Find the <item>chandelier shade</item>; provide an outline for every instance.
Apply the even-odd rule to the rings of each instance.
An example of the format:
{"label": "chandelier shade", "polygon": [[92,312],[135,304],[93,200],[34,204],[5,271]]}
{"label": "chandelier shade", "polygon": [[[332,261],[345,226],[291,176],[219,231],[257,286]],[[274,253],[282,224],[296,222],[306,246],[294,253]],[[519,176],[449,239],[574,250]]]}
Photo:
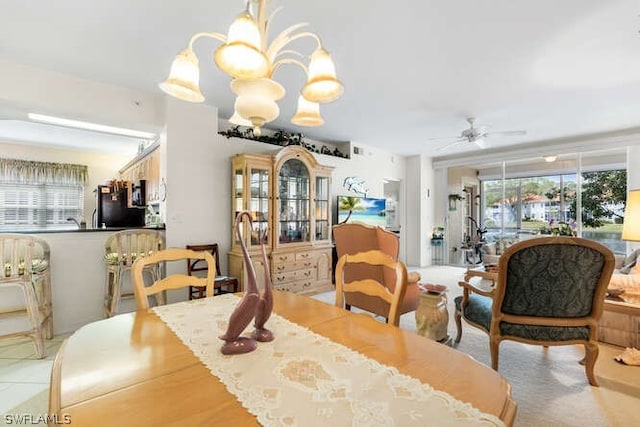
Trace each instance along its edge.
{"label": "chandelier shade", "polygon": [[245,12],[237,17],[230,27],[227,36],[227,42],[216,50],[214,57],[215,64],[223,71],[234,78],[248,79],[265,77],[269,72],[269,63],[266,57],[260,49],[261,39],[259,31],[255,22],[247,12]]}
{"label": "chandelier shade", "polygon": [[[232,79],[231,88],[236,95],[234,114],[230,119],[233,124],[244,125],[248,123],[254,127],[254,133],[259,132],[261,126],[276,119],[281,114],[277,102],[285,96],[285,88],[273,79],[276,71],[281,65],[288,64],[296,65],[306,73],[306,83],[300,91],[297,114],[290,120],[293,124],[301,126],[318,126],[324,123],[319,111],[319,103],[326,103],[336,100],[343,94],[344,88],[336,76],[335,64],[315,33],[300,30],[309,24],[301,23],[290,26],[268,42],[267,37],[269,25],[275,13],[267,17],[268,0],[247,0],[245,11],[239,14],[229,27],[226,35],[214,32],[199,32],[191,37],[188,47],[177,55],[172,64],[169,77],[159,86],[164,92],[179,99],[191,102],[203,102],[205,98],[199,89],[199,61],[193,50],[194,41],[202,37],[213,38],[223,43],[212,53],[215,64]],[[290,43],[301,38],[312,38],[317,45],[311,56],[308,66],[300,61],[306,56],[287,47]],[[257,9],[257,13],[252,13],[252,5]]]}
{"label": "chandelier shade", "polygon": [[205,99],[199,88],[199,70],[198,59],[194,52],[190,49],[185,49],[177,55],[172,64],[169,77],[162,83],[159,86],[164,92],[179,99],[186,101],[200,103],[204,101]]}
{"label": "chandelier shade", "polygon": [[324,125],[324,119],[320,116],[318,103],[308,101],[302,96],[298,96],[298,106],[296,114],[292,117],[291,122],[296,125],[301,126],[314,127]]}
{"label": "chandelier shade", "polygon": [[308,100],[314,102],[324,103],[333,101],[339,98],[343,92],[343,86],[336,77],[335,66],[328,52],[324,48],[319,48],[312,54],[308,74],[308,80],[301,92],[304,97]]}

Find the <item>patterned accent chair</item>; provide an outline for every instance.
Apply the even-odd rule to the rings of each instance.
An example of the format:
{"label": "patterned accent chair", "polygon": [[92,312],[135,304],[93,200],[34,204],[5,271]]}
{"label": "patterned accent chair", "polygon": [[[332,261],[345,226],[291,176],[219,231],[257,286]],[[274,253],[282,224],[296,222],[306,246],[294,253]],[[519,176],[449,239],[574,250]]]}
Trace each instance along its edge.
{"label": "patterned accent chair", "polygon": [[564,237],[542,237],[519,242],[507,249],[500,259],[495,287],[490,291],[482,290],[467,282],[458,283],[463,287],[463,295],[455,299],[458,332],[456,343],[461,339],[461,318],[471,325],[485,331],[489,336],[492,368],[498,371],[499,347],[502,340],[511,340],[529,344],[546,346],[580,344],[585,345],[585,357],[583,361],[589,383],[594,386],[598,386],[594,373],[594,366],[599,353],[597,332],[608,284],[615,265],[614,254],[606,247],[594,241],[580,238]]}
{"label": "patterned accent chair", "polygon": [[[371,226],[359,223],[347,223],[333,226],[333,235],[338,259],[345,255],[351,255],[372,250],[382,251],[394,260],[398,260],[399,246],[398,237],[393,233],[378,226]],[[344,281],[349,282],[358,280],[371,279],[383,284],[393,293],[395,289],[396,275],[394,271],[381,265],[351,264],[344,267]],[[345,307],[348,311],[353,306],[383,317],[388,320],[390,309],[389,303],[381,299],[358,292],[345,295]],[[420,274],[416,272],[408,272],[407,287],[398,310],[400,315],[418,309],[420,290],[417,284],[421,278]]]}

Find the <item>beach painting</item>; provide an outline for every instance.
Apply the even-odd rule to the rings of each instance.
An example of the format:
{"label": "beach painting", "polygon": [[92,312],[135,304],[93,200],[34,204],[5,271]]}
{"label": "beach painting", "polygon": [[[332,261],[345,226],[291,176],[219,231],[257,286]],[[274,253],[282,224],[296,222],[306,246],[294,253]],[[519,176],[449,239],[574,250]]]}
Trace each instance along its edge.
{"label": "beach painting", "polygon": [[347,222],[358,222],[376,226],[386,227],[387,223],[386,218],[386,200],[382,198],[351,197],[349,196],[338,196],[338,217],[337,219],[339,224]]}

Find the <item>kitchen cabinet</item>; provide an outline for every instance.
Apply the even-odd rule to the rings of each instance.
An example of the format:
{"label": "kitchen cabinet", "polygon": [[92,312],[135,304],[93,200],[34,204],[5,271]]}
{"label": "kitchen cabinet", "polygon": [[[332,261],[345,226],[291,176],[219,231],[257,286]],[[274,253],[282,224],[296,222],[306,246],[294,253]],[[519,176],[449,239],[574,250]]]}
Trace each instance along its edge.
{"label": "kitchen cabinet", "polygon": [[146,149],[146,150],[131,161],[120,170],[120,179],[131,182],[143,179],[146,181],[146,188],[145,195],[147,204],[160,201],[160,154],[159,145],[157,142]]}
{"label": "kitchen cabinet", "polygon": [[254,262],[258,280],[262,280],[264,269],[260,252],[260,237],[267,229],[266,249],[273,288],[299,293],[312,294],[332,289],[331,272],[332,264],[330,195],[332,167],[320,165],[312,154],[299,146],[285,147],[275,155],[239,154],[232,158],[232,222],[241,210],[250,210],[253,220],[253,226],[245,221],[238,236],[234,228],[229,261],[230,274],[239,278],[242,290],[246,282],[246,275],[240,247],[240,238],[244,242]]}

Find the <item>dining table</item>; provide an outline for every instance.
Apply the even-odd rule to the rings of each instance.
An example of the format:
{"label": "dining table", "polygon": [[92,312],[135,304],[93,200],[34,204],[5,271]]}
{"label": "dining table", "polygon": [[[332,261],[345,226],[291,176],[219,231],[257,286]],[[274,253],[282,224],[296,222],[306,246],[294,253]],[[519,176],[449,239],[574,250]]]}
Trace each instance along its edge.
{"label": "dining table", "polygon": [[[416,425],[513,425],[517,406],[511,395],[510,384],[497,372],[455,349],[386,323],[366,314],[354,313],[310,297],[282,291],[273,291],[273,312],[266,324],[276,335],[272,342],[260,342],[253,353],[223,356],[219,350],[223,343],[215,328],[225,329],[227,317],[244,294],[230,294],[172,304],[118,315],[83,326],[65,340],[55,358],[51,375],[50,412],[79,426],[109,426],[320,425],[359,425],[338,411],[356,411],[367,426],[382,419],[381,425],[410,425],[384,413],[397,406],[397,416],[413,417]],[[296,420],[294,410],[311,416],[307,421]],[[356,378],[358,370],[364,370],[364,376]]]}

